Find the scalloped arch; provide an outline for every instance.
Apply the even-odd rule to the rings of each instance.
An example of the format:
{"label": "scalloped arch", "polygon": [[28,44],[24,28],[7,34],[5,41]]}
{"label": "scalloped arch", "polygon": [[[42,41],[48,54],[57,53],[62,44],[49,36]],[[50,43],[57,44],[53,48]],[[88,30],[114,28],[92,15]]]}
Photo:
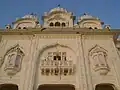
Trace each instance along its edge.
{"label": "scalloped arch", "polygon": [[[46,50],[50,48],[52,48],[58,46],[66,48],[68,48],[73,52],[74,52],[75,55],[75,51],[70,47],[69,46],[57,43],[52,43],[54,44],[46,45],[43,47],[42,48],[40,51],[40,54],[44,52]],[[39,54],[39,56],[40,56],[40,55]]]}

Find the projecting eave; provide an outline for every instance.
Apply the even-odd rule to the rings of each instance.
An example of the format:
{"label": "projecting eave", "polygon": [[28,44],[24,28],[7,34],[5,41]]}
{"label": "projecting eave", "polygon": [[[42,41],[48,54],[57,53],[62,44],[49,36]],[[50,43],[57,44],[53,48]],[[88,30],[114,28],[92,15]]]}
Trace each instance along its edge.
{"label": "projecting eave", "polygon": [[24,29],[11,29],[7,30],[3,29],[5,30],[0,30],[0,34],[3,35],[26,35],[41,34],[77,34],[92,35],[109,35],[120,34],[120,29],[110,29],[112,30],[106,29],[92,29],[78,28],[39,28],[37,29],[28,29],[30,30]]}

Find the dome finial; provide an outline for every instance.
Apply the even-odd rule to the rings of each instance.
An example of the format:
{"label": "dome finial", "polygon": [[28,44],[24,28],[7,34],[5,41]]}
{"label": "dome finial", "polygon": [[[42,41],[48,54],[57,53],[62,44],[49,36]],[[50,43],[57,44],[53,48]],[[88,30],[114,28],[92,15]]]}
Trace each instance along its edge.
{"label": "dome finial", "polygon": [[58,4],[58,8],[59,7],[62,5]]}

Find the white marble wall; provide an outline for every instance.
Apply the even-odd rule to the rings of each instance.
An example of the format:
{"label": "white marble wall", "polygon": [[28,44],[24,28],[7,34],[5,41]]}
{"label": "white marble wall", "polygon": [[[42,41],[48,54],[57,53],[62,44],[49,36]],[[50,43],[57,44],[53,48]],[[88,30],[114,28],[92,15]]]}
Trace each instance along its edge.
{"label": "white marble wall", "polygon": [[[2,38],[0,45],[0,56],[3,57],[7,50],[14,46],[14,45],[19,44],[20,46],[24,51],[25,55],[22,61],[22,64],[21,71],[19,72],[15,75],[11,77],[7,75],[5,71],[4,70],[4,62],[0,69],[0,84],[9,83],[17,84],[19,86],[19,90],[36,90],[40,84],[70,84],[75,85],[75,88],[79,90],[92,90],[94,89],[96,84],[105,83],[111,83],[115,85],[118,89],[119,90],[120,88],[120,78],[119,73],[120,75],[119,67],[119,63],[120,65],[118,54],[117,54],[115,46],[112,39],[112,36],[108,35],[61,35],[50,35],[46,34],[48,35],[11,35],[4,35]],[[68,53],[73,52],[74,52],[74,55],[73,55],[76,66],[76,71],[74,75],[72,76],[62,76],[60,80],[59,76],[42,76],[40,73],[40,68],[39,64],[41,51],[46,51],[51,48],[49,46],[53,45],[54,48],[57,45],[55,44],[62,45],[69,47],[69,49],[65,49]],[[101,75],[97,72],[94,71],[92,67],[91,62],[88,55],[90,49],[96,45],[96,44],[102,47],[108,51],[108,57],[107,61],[110,68],[110,70],[107,75]]]}

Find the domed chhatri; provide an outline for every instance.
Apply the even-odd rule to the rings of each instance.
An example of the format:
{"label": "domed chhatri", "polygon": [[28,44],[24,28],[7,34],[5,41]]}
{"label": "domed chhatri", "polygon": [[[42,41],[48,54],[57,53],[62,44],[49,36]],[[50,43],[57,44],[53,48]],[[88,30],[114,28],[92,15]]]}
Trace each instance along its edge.
{"label": "domed chhatri", "polygon": [[91,19],[100,20],[99,18],[91,15],[87,13],[85,13],[79,17],[79,20],[87,19]]}
{"label": "domed chhatri", "polygon": [[13,23],[13,29],[21,29],[34,28],[38,25],[39,21],[37,15],[32,13],[30,14],[28,14],[20,18],[16,18],[16,19]]}
{"label": "domed chhatri", "polygon": [[83,15],[78,18],[78,22],[77,22],[80,27],[83,28],[96,29],[102,29],[102,25],[101,20],[97,17],[91,15],[87,13],[84,13]]}
{"label": "domed chhatri", "polygon": [[[73,13],[66,9],[59,6],[58,7],[51,9],[43,14],[42,19],[42,24],[40,24],[37,15],[32,13],[19,18],[11,25],[6,23],[5,29],[0,31],[0,90],[120,90],[120,38],[120,31],[115,29],[111,29],[109,25],[105,24],[103,27],[100,19],[89,14],[85,13],[81,15],[76,19]],[[15,88],[17,84],[18,88]],[[46,0],[49,2],[51,0]]]}
{"label": "domed chhatri", "polygon": [[[40,27],[47,28],[71,28],[69,27],[74,28],[72,27],[77,28],[82,28],[97,29],[103,29],[101,28],[105,26],[102,26],[103,24],[100,19],[94,16],[87,14],[89,13],[84,13],[83,15],[78,17],[78,20],[76,20],[76,16],[74,16],[72,12],[70,12],[64,8],[60,7],[60,5],[58,5],[58,7],[53,8],[47,12],[44,12],[44,15],[42,17],[43,24],[40,24],[38,19],[37,15],[32,13],[33,14],[28,14],[20,18],[17,18],[13,23],[13,29],[20,29],[35,28],[42,28]],[[12,27],[8,28],[7,26],[7,29],[12,29]],[[78,23],[75,23],[76,22]]]}

